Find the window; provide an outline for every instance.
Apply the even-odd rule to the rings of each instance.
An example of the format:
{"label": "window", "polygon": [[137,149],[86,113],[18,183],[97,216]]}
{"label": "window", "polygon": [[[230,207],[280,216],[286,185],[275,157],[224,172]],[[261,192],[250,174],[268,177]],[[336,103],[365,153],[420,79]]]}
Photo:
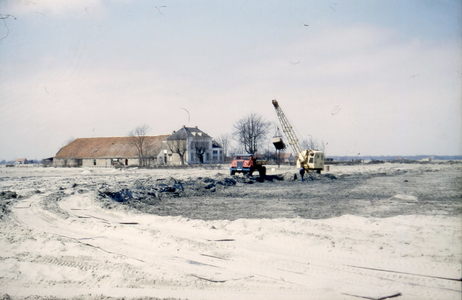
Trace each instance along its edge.
{"label": "window", "polygon": [[234,159],[237,160],[250,160],[250,156],[235,156]]}
{"label": "window", "polygon": [[93,160],[93,165],[96,166],[96,159]]}

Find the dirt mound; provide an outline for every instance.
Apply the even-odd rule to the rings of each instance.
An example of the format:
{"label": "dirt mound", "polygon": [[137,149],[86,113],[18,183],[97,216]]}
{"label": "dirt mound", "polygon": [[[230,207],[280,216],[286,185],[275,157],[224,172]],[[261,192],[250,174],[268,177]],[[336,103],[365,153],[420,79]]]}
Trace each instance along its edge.
{"label": "dirt mound", "polygon": [[[309,173],[305,173],[304,176],[304,180],[312,181],[317,180],[330,180],[337,179],[336,175],[331,174],[327,174]],[[289,181],[293,181],[300,180],[300,174],[292,172],[287,172],[283,174],[274,176],[276,177],[280,180]]]}
{"label": "dirt mound", "polygon": [[206,177],[193,178],[182,180],[170,177],[160,179],[146,178],[139,178],[130,184],[129,182],[107,183],[101,184],[97,189],[97,198],[102,201],[104,207],[111,208],[118,204],[121,204],[148,213],[155,213],[157,207],[161,204],[163,200],[170,199],[190,197],[203,197],[223,190],[236,185],[237,181],[232,178],[226,177],[220,178],[219,175],[217,179]]}
{"label": "dirt mound", "polygon": [[[137,179],[130,185],[126,186],[122,186],[119,184],[102,184],[98,189],[98,194],[101,198],[108,199],[121,203],[126,203],[132,201],[139,201],[151,205],[158,204],[163,198],[190,197],[195,197],[206,196],[212,193],[221,192],[227,188],[236,186],[237,183],[247,185],[258,183],[267,183],[275,181],[295,181],[298,177],[296,173],[286,173],[281,175],[268,175],[263,177],[249,176],[237,176],[227,177],[221,174],[217,174],[217,178],[203,177],[191,178],[184,180],[168,177],[164,179],[157,179],[155,180],[151,178]],[[310,173],[305,175],[305,179],[310,181],[319,180],[328,180],[337,179],[337,177],[331,174],[323,175],[319,174]]]}
{"label": "dirt mound", "polygon": [[16,192],[7,190],[8,191],[1,191],[0,194],[0,199],[14,199],[19,198],[19,196]]}
{"label": "dirt mound", "polygon": [[[159,202],[163,198],[181,197],[188,196],[196,196],[216,192],[217,190],[236,185],[237,181],[231,178],[214,179],[206,177],[205,178],[199,177],[195,179],[181,180],[170,177],[167,178],[154,180],[152,178],[142,179],[138,179],[129,186],[122,187],[118,184],[114,185],[108,184],[102,184],[98,189],[98,195],[103,198],[109,198],[117,202],[123,203],[134,200],[155,202]],[[249,180],[241,180],[247,184]]]}
{"label": "dirt mound", "polygon": [[0,194],[0,220],[4,218],[4,216],[10,212],[9,205],[10,207],[11,202],[20,197],[16,192],[7,190],[5,191],[1,191]]}
{"label": "dirt mound", "polygon": [[[415,213],[439,210],[454,213],[460,212],[460,188],[456,188],[460,179],[458,168],[449,165],[421,166],[392,165],[337,167],[340,172],[316,173],[305,173],[304,181],[300,181],[300,174],[293,169],[267,175],[262,177],[239,174],[234,176],[213,171],[190,172],[164,171],[115,172],[111,170],[93,170],[90,176],[78,174],[61,178],[54,176],[40,178],[23,176],[21,181],[17,180],[18,175],[8,181],[4,179],[0,203],[0,221],[10,212],[12,203],[16,203],[19,198],[27,198],[38,193],[42,194],[40,205],[45,209],[51,211],[64,218],[68,218],[66,212],[61,210],[58,204],[61,200],[75,194],[93,194],[103,208],[127,210],[132,208],[136,211],[165,216],[180,216],[205,220],[220,219],[298,217],[310,219],[327,218],[344,214],[361,215],[371,215],[383,217],[406,213]],[[413,198],[393,197],[395,195],[405,195]],[[342,172],[343,168],[349,172]]]}
{"label": "dirt mound", "polygon": [[[244,197],[250,199],[268,199],[265,191],[269,192],[275,188],[283,188],[288,185],[299,184],[299,178],[296,173],[287,172],[283,174],[267,175],[263,177],[246,175],[241,174],[233,176],[217,173],[215,177],[192,177],[179,179],[174,177],[158,178],[146,177],[133,180],[106,182],[97,186],[97,199],[101,201],[106,208],[133,208],[141,212],[162,215],[185,215],[196,218],[230,218],[233,213],[229,211],[222,211],[218,207],[227,205],[230,198],[236,199]],[[337,179],[336,175],[328,174],[307,173],[302,186],[308,185],[312,182],[330,184],[333,179]],[[206,210],[213,206],[217,207],[217,212],[211,213]],[[211,203],[208,199],[214,199]],[[298,196],[302,194],[297,192]]]}
{"label": "dirt mound", "polygon": [[308,173],[304,175],[304,180],[314,181],[317,180],[333,180],[338,178],[335,175],[331,174],[324,174],[312,173]]}

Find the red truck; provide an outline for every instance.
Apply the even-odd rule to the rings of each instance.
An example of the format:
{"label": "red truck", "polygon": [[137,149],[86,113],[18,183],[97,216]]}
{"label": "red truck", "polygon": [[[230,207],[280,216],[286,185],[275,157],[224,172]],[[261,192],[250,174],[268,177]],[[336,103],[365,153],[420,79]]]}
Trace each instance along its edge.
{"label": "red truck", "polygon": [[233,156],[233,160],[230,166],[230,175],[235,175],[235,173],[240,173],[252,175],[254,171],[258,171],[261,178],[262,177],[266,176],[266,166],[265,168],[266,161],[262,160],[257,160],[255,155],[249,154],[236,154]]}

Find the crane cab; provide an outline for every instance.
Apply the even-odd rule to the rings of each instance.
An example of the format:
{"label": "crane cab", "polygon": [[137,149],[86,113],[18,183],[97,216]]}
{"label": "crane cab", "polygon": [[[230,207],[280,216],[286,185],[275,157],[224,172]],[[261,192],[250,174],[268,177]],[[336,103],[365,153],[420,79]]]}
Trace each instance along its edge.
{"label": "crane cab", "polygon": [[323,151],[315,150],[305,150],[300,153],[299,154],[297,162],[297,167],[299,168],[303,168],[309,172],[311,171],[315,171],[318,173],[322,173],[320,172],[324,170],[324,153]]}

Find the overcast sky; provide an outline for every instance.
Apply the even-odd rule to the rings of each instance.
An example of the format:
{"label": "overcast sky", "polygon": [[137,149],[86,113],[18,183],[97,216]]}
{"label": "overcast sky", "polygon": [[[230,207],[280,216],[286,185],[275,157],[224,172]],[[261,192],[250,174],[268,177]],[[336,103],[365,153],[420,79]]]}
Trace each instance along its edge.
{"label": "overcast sky", "polygon": [[70,138],[87,137],[124,136],[138,125],[147,124],[151,127],[150,135],[168,134],[184,125],[198,127],[213,137],[232,132],[234,123],[252,111],[260,114],[268,121],[278,121],[271,100],[276,98],[301,139],[312,137],[325,143],[327,155],[462,155],[462,1],[408,1],[404,0],[362,1],[317,0],[291,1],[245,0],[241,1],[67,0],[0,0],[0,110],[0,159],[12,160],[21,157],[40,159],[53,156]]}

